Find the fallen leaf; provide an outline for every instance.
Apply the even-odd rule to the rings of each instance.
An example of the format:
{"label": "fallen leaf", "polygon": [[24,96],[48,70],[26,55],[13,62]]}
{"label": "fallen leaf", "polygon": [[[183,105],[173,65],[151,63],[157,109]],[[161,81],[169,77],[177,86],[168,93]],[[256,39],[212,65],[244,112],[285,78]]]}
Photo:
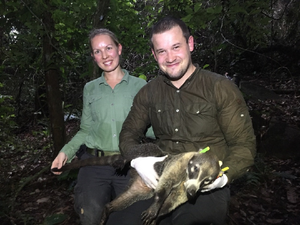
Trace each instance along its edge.
{"label": "fallen leaf", "polygon": [[278,224],[282,222],[284,220],[282,219],[266,219],[266,223],[267,222],[271,224]]}
{"label": "fallen leaf", "polygon": [[298,201],[298,194],[297,196],[296,191],[294,187],[292,187],[288,186],[287,189],[287,198],[290,203],[296,204]]}
{"label": "fallen leaf", "polygon": [[44,197],[46,198],[41,198],[36,201],[38,204],[48,202],[49,201],[49,197]]}

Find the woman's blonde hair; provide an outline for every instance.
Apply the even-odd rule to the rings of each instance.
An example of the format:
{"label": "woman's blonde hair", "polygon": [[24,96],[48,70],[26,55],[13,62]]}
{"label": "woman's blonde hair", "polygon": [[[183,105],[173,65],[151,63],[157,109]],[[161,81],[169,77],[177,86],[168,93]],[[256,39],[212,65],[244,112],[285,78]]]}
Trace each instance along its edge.
{"label": "woman's blonde hair", "polygon": [[90,47],[91,53],[92,51],[91,41],[95,36],[100,35],[108,35],[113,41],[116,45],[118,47],[120,43],[118,40],[118,39],[115,34],[111,31],[107,29],[103,28],[99,28],[101,29],[95,29],[91,31],[89,35]]}

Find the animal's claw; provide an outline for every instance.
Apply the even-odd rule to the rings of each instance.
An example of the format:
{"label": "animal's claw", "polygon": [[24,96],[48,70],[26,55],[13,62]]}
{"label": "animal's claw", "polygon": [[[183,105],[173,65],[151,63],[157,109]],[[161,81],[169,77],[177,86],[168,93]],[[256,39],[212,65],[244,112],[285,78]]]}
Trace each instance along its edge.
{"label": "animal's claw", "polygon": [[109,207],[106,206],[102,212],[100,223],[100,225],[104,225],[106,222],[110,213]]}
{"label": "animal's claw", "polygon": [[153,211],[152,213],[149,209],[147,210],[142,213],[142,217],[143,225],[150,225],[154,223],[152,223],[156,217],[156,215]]}

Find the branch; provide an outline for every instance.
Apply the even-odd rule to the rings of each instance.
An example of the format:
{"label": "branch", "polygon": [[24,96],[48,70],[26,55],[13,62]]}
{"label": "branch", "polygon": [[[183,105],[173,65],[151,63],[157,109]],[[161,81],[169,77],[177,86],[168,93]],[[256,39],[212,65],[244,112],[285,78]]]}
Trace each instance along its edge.
{"label": "branch", "polygon": [[16,192],[12,200],[12,208],[14,207],[14,203],[15,203],[17,197],[23,188],[32,181],[35,180],[35,179],[46,171],[49,171],[50,167],[50,165],[45,166],[42,170],[41,170],[37,173],[32,176],[27,177],[19,187]]}
{"label": "branch", "polygon": [[282,65],[277,61],[268,56],[262,54],[258,52],[252,50],[246,49],[237,45],[236,45],[227,39],[223,33],[222,28],[223,30],[224,19],[225,15],[225,13],[223,17],[222,17],[220,29],[220,33],[224,41],[238,49],[242,50],[246,52],[249,52],[254,54],[259,55],[268,59],[269,59],[274,62],[280,66]]}

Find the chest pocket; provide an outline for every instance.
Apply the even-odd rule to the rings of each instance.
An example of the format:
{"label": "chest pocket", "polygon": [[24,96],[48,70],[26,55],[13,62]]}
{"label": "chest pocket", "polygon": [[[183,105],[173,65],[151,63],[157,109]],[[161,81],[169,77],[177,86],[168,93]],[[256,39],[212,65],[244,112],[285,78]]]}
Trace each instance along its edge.
{"label": "chest pocket", "polygon": [[118,117],[119,121],[125,119],[129,112],[133,101],[134,95],[133,95],[129,93],[124,93],[124,94],[113,97],[112,95],[100,95],[102,96],[95,95],[91,95],[88,101],[92,117],[92,120],[97,122],[103,119],[113,116]]}
{"label": "chest pocket", "polygon": [[164,103],[160,103],[150,108],[150,117],[151,123],[153,127],[154,131],[156,135],[168,133],[168,129],[172,128],[171,127],[172,121],[171,109],[173,108],[168,104]]}
{"label": "chest pocket", "polygon": [[200,102],[202,103],[196,103],[188,105],[184,108],[186,114],[181,116],[186,117],[182,120],[185,121],[183,125],[187,130],[187,133],[194,134],[200,136],[202,136],[213,135],[216,130],[219,130],[219,126],[216,119],[217,115],[216,114],[217,112],[215,107],[213,104],[205,102]]}
{"label": "chest pocket", "polygon": [[102,96],[92,95],[91,95],[88,100],[89,105],[91,114],[92,115],[92,119],[93,121],[97,121],[99,120],[98,116],[101,110],[101,107],[105,107],[104,104],[104,98]]}

